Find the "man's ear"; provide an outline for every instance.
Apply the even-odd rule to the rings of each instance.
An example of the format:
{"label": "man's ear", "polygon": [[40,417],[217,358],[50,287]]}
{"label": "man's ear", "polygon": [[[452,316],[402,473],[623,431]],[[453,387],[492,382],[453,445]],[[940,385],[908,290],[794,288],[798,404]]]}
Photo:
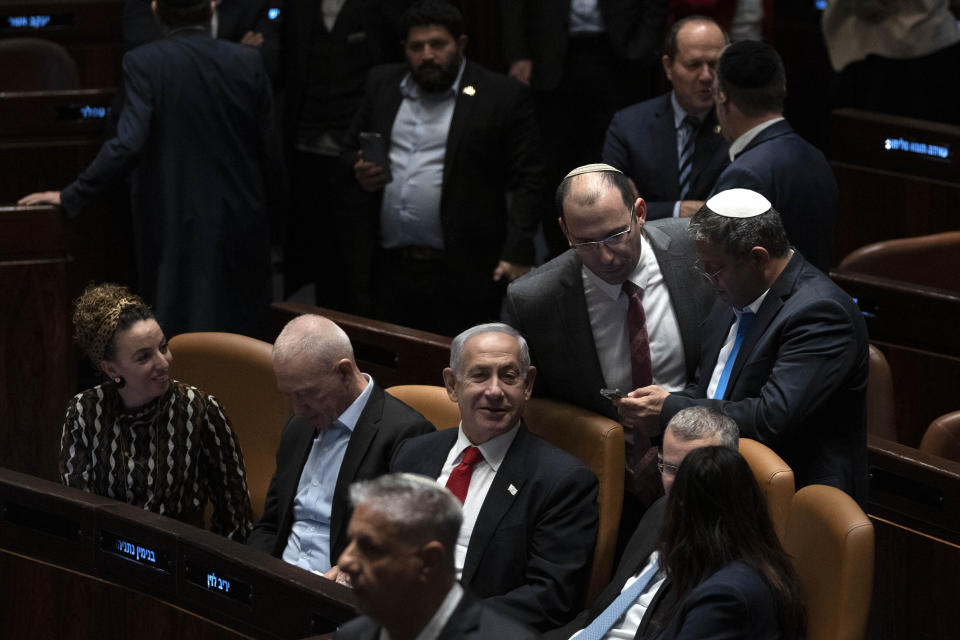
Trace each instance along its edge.
{"label": "man's ear", "polygon": [[451,368],[447,367],[442,371],[443,378],[448,395],[451,401],[458,402],[456,387],[456,377]]}
{"label": "man's ear", "polygon": [[769,264],[771,258],[767,249],[761,246],[754,246],[750,252],[750,259],[756,267],[762,270]]}
{"label": "man's ear", "polygon": [[642,197],[638,197],[634,204],[634,212],[636,217],[638,221],[638,225],[641,227],[645,224],[647,212],[646,204]]}
{"label": "man's ear", "polygon": [[468,42],[468,37],[465,33],[457,38],[457,45],[458,51],[461,56],[464,56]]}
{"label": "man's ear", "polygon": [[524,396],[528,401],[531,396],[537,372],[536,367],[530,366],[526,377],[524,381],[525,391]]}
{"label": "man's ear", "polygon": [[563,217],[558,217],[557,220],[562,232],[568,243],[572,246],[573,242],[570,236],[566,225]]}
{"label": "man's ear", "polygon": [[439,540],[433,540],[423,545],[419,551],[419,554],[423,563],[421,568],[420,575],[424,580],[428,580],[434,574],[448,569],[447,551]]}

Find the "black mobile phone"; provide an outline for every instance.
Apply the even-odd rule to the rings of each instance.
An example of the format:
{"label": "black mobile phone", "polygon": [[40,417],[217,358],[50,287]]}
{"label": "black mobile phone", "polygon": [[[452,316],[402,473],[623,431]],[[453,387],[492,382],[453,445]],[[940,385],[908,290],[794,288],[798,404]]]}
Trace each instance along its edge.
{"label": "black mobile phone", "polygon": [[612,402],[615,400],[622,399],[624,396],[623,392],[618,389],[613,389],[603,388],[599,391],[601,395]]}
{"label": "black mobile phone", "polygon": [[390,168],[389,156],[386,142],[381,134],[376,132],[359,132],[359,138],[364,160],[380,166],[384,170],[384,174],[388,182],[392,180]]}

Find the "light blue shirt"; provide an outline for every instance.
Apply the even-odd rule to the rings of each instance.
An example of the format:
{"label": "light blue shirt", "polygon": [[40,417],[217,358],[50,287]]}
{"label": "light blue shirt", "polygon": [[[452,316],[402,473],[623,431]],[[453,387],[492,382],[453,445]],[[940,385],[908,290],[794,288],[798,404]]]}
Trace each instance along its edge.
{"label": "light blue shirt", "polygon": [[404,97],[392,127],[390,145],[390,162],[392,181],[385,186],[380,215],[380,240],[383,248],[395,248],[409,246],[427,246],[443,250],[444,244],[440,212],[446,144],[460,83],[465,65],[462,60],[457,77],[450,88],[440,93],[429,93],[422,90],[409,73],[402,80],[400,90]]}
{"label": "light blue shirt", "polygon": [[580,34],[603,33],[604,29],[603,19],[598,6],[598,0],[571,0],[570,7],[570,34]]}
{"label": "light blue shirt", "polygon": [[359,418],[372,392],[373,384],[369,375],[363,374],[367,380],[367,386],[348,408],[326,429],[319,432],[314,439],[310,453],[301,474],[293,506],[293,523],[282,558],[286,562],[310,571],[325,572],[331,568],[330,547],[330,521],[334,491],[342,462],[351,436]]}

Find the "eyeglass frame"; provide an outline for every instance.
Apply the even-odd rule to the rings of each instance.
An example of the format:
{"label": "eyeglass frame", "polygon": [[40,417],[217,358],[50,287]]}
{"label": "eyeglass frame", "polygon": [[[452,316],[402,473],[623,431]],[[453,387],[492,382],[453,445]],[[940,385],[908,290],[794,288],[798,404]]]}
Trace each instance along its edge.
{"label": "eyeglass frame", "polygon": [[633,230],[633,223],[635,219],[636,202],[631,208],[630,215],[628,222],[628,229],[610,235],[598,241],[588,241],[576,243],[570,243],[569,247],[576,251],[581,251],[581,250],[593,252],[599,251],[602,245],[608,248],[619,246]]}
{"label": "eyeglass frame", "polygon": [[658,451],[657,458],[657,464],[658,472],[662,474],[669,470],[669,474],[675,476],[679,469],[679,465],[674,465],[664,462],[662,454],[663,453]]}

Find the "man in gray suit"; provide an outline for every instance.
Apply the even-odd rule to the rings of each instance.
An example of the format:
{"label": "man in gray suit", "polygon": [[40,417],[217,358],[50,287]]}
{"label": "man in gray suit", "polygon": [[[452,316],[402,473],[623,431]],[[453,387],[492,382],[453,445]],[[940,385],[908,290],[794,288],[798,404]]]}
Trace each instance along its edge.
{"label": "man in gray suit", "polygon": [[[624,395],[649,378],[678,391],[695,375],[700,350],[699,324],[709,311],[714,295],[694,270],[695,250],[686,230],[687,220],[667,219],[646,223],[646,204],[624,174],[607,164],[582,166],[568,174],[557,189],[556,200],[560,215],[559,224],[572,248],[509,286],[503,319],[526,337],[539,373],[534,393],[567,401],[620,421],[613,401],[601,395],[601,389],[615,389]],[[640,511],[662,492],[656,468],[656,451],[646,439],[627,432],[628,491],[634,496]]]}

